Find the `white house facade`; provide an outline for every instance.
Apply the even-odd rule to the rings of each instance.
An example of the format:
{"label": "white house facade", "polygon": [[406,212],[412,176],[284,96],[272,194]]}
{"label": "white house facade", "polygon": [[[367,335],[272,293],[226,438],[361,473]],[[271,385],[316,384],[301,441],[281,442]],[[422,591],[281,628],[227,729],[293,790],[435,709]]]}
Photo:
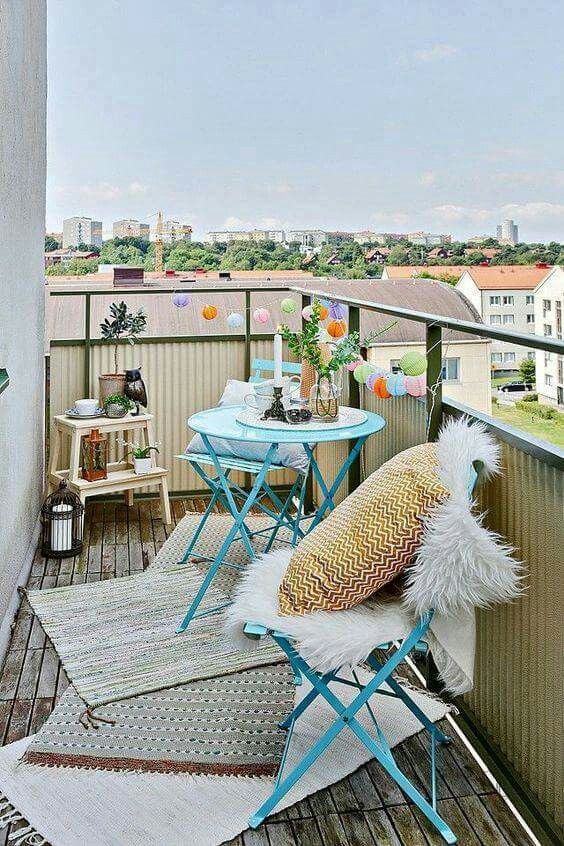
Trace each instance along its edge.
{"label": "white house facade", "polygon": [[[535,320],[537,327],[537,334],[554,337],[561,340],[563,336],[562,315],[564,308],[564,267],[555,265],[535,289]],[[537,351],[536,356],[536,383],[539,401],[564,409],[564,356]]]}

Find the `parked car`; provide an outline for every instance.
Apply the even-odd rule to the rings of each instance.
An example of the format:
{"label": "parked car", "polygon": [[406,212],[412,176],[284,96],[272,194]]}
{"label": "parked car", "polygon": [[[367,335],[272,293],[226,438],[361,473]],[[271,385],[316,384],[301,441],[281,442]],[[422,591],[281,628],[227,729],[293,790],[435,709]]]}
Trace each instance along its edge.
{"label": "parked car", "polygon": [[511,382],[501,385],[498,389],[498,393],[514,393],[518,392],[523,393],[530,392],[534,390],[534,386],[532,383],[520,382]]}

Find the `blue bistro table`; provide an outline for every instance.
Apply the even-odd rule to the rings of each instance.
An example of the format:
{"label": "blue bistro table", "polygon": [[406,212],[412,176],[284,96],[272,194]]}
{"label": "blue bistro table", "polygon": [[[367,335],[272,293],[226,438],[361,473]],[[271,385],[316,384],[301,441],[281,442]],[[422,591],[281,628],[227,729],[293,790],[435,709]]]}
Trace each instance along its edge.
{"label": "blue bistro table", "polygon": [[[195,614],[221,564],[243,570],[241,565],[228,562],[225,557],[234,540],[241,539],[251,558],[256,554],[251,544],[252,533],[246,525],[245,519],[254,504],[274,519],[266,551],[270,549],[279,529],[284,526],[292,529],[293,545],[305,534],[300,525],[302,519],[306,476],[298,475],[287,498],[284,503],[265,480],[269,469],[279,467],[275,461],[278,444],[302,444],[309,460],[309,469],[319,485],[323,499],[312,518],[308,520],[308,533],[316,526],[328,510],[335,508],[334,497],[353,462],[358,456],[367,438],[385,427],[385,420],[378,414],[365,412],[365,420],[354,425],[337,428],[328,423],[317,429],[298,428],[287,424],[266,428],[245,424],[236,420],[244,409],[240,406],[221,406],[199,412],[188,418],[188,426],[201,436],[208,454],[204,456],[187,453],[177,457],[189,461],[195,471],[212,491],[211,500],[189,545],[182,560],[187,561],[194,554],[193,550],[216,503],[221,501],[233,517],[233,525],[226,536],[182,622],[177,629],[178,633],[185,631],[193,617],[211,614],[229,603]],[[230,470],[239,469],[236,459],[218,456],[210,438],[269,445],[264,458],[257,462],[257,474],[253,485],[249,493],[229,479]],[[329,487],[324,480],[314,454],[317,444],[351,440],[352,446],[336,477]],[[301,481],[301,488],[297,513],[293,519],[288,510]],[[259,499],[265,492],[279,509],[278,513],[267,508]],[[201,467],[202,458],[212,465],[217,475],[212,478]],[[237,500],[243,504],[238,507]]]}

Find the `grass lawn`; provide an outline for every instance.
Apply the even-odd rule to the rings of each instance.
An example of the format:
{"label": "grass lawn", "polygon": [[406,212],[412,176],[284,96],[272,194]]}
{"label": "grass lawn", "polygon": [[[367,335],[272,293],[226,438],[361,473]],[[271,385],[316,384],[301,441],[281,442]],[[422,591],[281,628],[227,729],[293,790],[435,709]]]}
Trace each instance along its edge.
{"label": "grass lawn", "polygon": [[564,448],[564,414],[559,413],[557,418],[553,420],[544,420],[535,414],[517,409],[513,406],[494,404],[492,408],[492,415],[504,423],[515,427],[533,435],[538,438],[560,446]]}

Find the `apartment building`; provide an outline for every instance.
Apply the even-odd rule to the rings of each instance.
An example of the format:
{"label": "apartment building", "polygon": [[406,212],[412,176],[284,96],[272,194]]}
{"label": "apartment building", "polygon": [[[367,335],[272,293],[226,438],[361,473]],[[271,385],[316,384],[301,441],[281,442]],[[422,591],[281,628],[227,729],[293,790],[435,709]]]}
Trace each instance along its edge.
{"label": "apartment building", "polygon": [[[162,240],[166,243],[172,243],[178,241],[191,241],[192,237],[192,226],[185,224],[183,224],[176,220],[167,220],[162,222]],[[151,239],[156,240],[156,231],[153,230]]]}
{"label": "apartment building", "polygon": [[[485,324],[515,331],[535,334],[535,325],[539,329],[535,314],[535,289],[548,273],[548,266],[501,266],[467,267],[455,287],[468,298],[480,314]],[[492,341],[491,362],[494,368],[502,370],[517,370],[522,359],[526,357],[535,358],[535,352],[520,346],[497,341]]]}
{"label": "apartment building", "polygon": [[284,243],[286,239],[285,234],[283,230],[263,230],[256,229],[248,231],[238,231],[234,230],[222,231],[213,231],[207,233],[206,240],[213,244],[217,243],[248,242],[261,242],[272,241],[276,243]]}
{"label": "apartment building", "polygon": [[301,230],[291,230],[286,233],[286,243],[299,242],[300,246],[300,252],[307,254],[319,251],[324,244],[328,241],[327,233],[321,230],[314,230],[303,229]]}
{"label": "apartment building", "polygon": [[63,220],[63,248],[70,247],[75,247],[81,244],[94,245],[101,248],[103,242],[102,231],[102,222],[93,220],[92,218],[76,216]]}
{"label": "apartment building", "polygon": [[415,232],[405,234],[405,239],[412,244],[424,246],[436,246],[446,244],[450,244],[452,241],[452,236],[447,234],[435,234],[427,232]]}
{"label": "apartment building", "polygon": [[[535,289],[535,320],[538,334],[555,337],[561,341],[563,334],[564,284],[564,267],[556,266],[548,271]],[[564,356],[546,352],[536,351],[536,386],[540,401],[564,409]]]}
{"label": "apartment building", "polygon": [[512,219],[507,219],[496,227],[496,236],[500,243],[503,244],[513,246],[517,244],[519,240],[518,227]]}
{"label": "apartment building", "polygon": [[150,238],[150,228],[149,224],[140,222],[134,219],[124,219],[113,222],[113,234],[114,238],[134,237],[149,240]]}
{"label": "apartment building", "polygon": [[368,230],[353,233],[353,240],[360,245],[371,244],[376,244],[385,245],[387,237],[390,237],[385,233],[378,233]]}

